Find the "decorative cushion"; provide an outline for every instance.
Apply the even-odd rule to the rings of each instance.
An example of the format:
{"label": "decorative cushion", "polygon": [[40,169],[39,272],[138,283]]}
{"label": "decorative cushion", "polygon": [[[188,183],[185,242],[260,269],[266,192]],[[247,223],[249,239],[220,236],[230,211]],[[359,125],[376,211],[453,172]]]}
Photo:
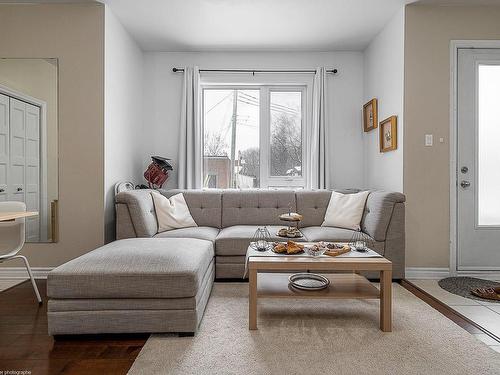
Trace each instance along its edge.
{"label": "decorative cushion", "polygon": [[362,218],[366,200],[370,192],[368,191],[362,191],[362,192],[351,194],[344,194],[336,192],[332,192],[329,204],[327,208],[322,226],[332,227],[336,227],[355,230],[360,230],[360,223]]}
{"label": "decorative cushion", "polygon": [[188,207],[182,193],[173,196],[169,198],[166,197],[157,192],[151,192],[158,222],[158,232],[162,232],[180,228],[195,227],[197,226],[191,215]]}

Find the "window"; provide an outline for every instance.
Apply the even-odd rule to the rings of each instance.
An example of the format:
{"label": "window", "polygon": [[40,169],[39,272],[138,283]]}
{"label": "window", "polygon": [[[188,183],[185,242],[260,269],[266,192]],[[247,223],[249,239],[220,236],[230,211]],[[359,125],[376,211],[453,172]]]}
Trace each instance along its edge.
{"label": "window", "polygon": [[304,171],[304,139],[305,133],[303,123],[305,87],[273,86],[236,86],[212,87],[206,86],[203,90],[203,183],[204,188],[242,188],[293,187],[300,188],[305,186]]}

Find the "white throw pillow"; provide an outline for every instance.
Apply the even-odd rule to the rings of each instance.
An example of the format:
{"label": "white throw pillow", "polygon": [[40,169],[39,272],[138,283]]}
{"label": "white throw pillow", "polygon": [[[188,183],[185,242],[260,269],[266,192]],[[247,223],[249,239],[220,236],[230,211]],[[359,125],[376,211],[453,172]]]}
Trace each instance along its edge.
{"label": "white throw pillow", "polygon": [[158,225],[158,232],[159,232],[188,227],[196,227],[197,225],[193,219],[182,193],[180,193],[168,198],[157,192],[151,192],[156,213]]}
{"label": "white throw pillow", "polygon": [[362,191],[362,192],[351,194],[344,194],[336,192],[332,192],[328,207],[327,208],[322,226],[337,227],[355,230],[360,230],[360,224],[362,217],[367,197],[369,195],[369,191]]}

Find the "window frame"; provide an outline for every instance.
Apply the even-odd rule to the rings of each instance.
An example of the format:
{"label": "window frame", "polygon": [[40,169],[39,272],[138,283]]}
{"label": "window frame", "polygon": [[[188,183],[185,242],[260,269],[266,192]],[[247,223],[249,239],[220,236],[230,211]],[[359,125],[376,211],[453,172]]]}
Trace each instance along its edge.
{"label": "window frame", "polygon": [[[308,82],[305,80],[292,83],[279,82],[261,83],[223,83],[219,84],[212,82],[200,83],[201,95],[201,127],[202,135],[201,139],[204,143],[205,117],[205,90],[259,90],[259,175],[260,184],[259,188],[266,189],[280,189],[284,188],[297,189],[307,188],[310,183],[307,178],[309,175],[308,170],[310,153],[307,143],[312,116],[311,110],[312,100],[312,82]],[[270,102],[271,98],[271,92],[301,92],[301,119],[302,155],[301,176],[271,176],[270,171],[271,117]],[[205,173],[203,161],[204,153],[202,152],[201,168],[202,172],[202,181]],[[204,144],[202,144],[202,151],[204,148]]]}

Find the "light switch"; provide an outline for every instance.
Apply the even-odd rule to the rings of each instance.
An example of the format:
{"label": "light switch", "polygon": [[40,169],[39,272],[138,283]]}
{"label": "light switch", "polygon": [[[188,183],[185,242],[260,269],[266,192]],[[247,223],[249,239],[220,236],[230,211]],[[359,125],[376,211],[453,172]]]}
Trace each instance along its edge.
{"label": "light switch", "polygon": [[439,142],[442,143],[444,143],[444,139],[442,136],[440,139],[439,137]]}
{"label": "light switch", "polygon": [[426,134],[425,137],[425,146],[433,146],[433,135],[431,134]]}

